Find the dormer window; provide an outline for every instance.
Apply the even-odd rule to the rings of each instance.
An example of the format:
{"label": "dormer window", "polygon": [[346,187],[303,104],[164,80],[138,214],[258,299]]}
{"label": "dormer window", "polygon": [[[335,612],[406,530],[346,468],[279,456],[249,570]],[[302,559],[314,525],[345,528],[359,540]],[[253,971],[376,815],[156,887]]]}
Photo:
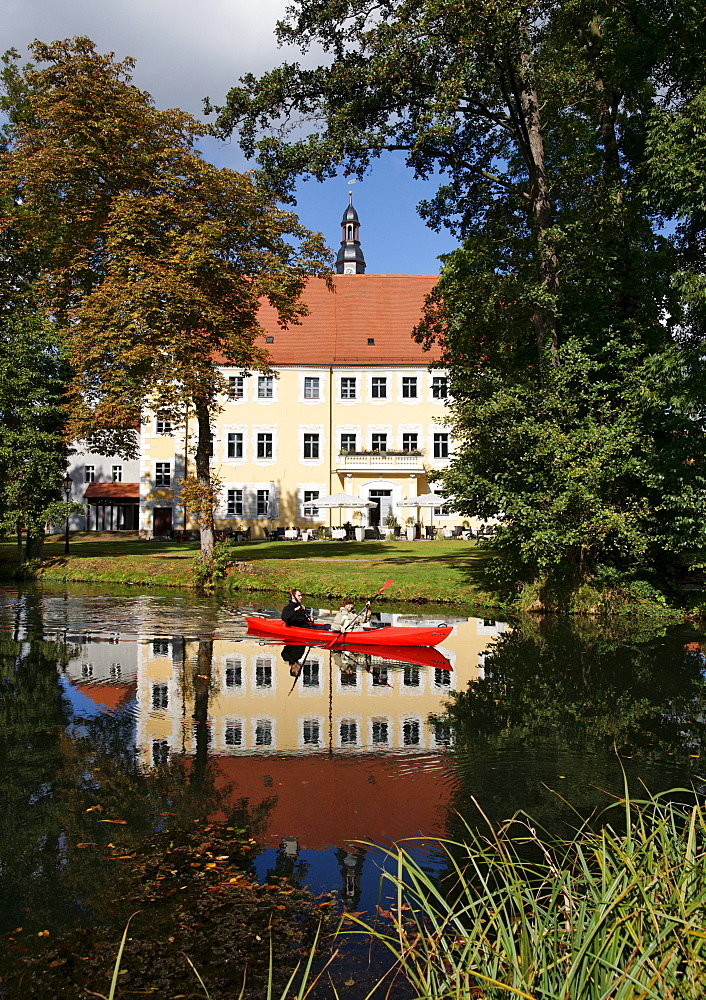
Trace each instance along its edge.
{"label": "dormer window", "polygon": [[374,346],[375,344],[375,338],[367,338],[367,345],[370,346]]}
{"label": "dormer window", "polygon": [[274,336],[268,336],[264,339],[267,344],[271,344],[274,343]]}

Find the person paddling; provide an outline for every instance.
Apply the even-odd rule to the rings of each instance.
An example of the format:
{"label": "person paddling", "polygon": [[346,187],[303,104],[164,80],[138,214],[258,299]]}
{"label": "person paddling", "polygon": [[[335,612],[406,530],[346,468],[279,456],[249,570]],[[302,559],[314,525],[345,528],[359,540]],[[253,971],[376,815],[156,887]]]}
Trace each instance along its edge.
{"label": "person paddling", "polygon": [[352,625],[356,622],[357,618],[354,611],[354,603],[352,597],[344,597],[331,625],[331,631],[336,632],[346,632],[350,630]]}
{"label": "person paddling", "polygon": [[290,600],[286,606],[282,609],[281,618],[288,626],[294,626],[307,628],[311,628],[313,624],[302,603],[303,594],[298,588],[289,590]]}

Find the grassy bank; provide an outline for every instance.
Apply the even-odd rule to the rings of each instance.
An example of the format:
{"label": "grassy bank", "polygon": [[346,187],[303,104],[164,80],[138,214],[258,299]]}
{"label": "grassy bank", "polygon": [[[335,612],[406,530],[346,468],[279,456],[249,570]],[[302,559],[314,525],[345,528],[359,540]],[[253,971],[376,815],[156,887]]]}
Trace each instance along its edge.
{"label": "grassy bank", "polygon": [[[296,585],[311,597],[339,597],[346,592],[357,598],[369,596],[391,577],[396,585],[382,596],[399,601],[498,606],[483,581],[483,568],[490,554],[471,543],[441,540],[409,542],[255,542],[238,545],[235,549],[237,564],[230,568],[223,584],[236,598],[238,594],[282,590]],[[71,538],[69,556],[64,555],[63,538],[46,542],[43,563],[31,570],[38,580],[194,588],[193,558],[198,554],[198,543],[140,542],[136,536],[78,533]],[[0,544],[0,578],[13,579],[16,572],[16,549],[10,541]]]}

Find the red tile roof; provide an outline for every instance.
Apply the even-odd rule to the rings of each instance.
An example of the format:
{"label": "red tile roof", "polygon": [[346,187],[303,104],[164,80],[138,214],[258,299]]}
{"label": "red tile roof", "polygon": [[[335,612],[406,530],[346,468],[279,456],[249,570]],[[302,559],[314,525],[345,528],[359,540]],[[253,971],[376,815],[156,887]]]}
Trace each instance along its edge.
{"label": "red tile roof", "polygon": [[[303,297],[309,308],[309,315],[303,318],[302,323],[284,330],[278,327],[275,310],[266,303],[262,305],[259,317],[266,334],[274,338],[274,343],[267,344],[264,337],[257,340],[270,354],[273,365],[301,364],[324,365],[381,365],[390,364],[428,367],[439,355],[433,350],[427,353],[410,337],[421,316],[425,297],[438,281],[438,275],[374,275],[335,275],[333,279],[334,292],[329,291],[322,279],[310,279]],[[373,345],[367,344],[370,337],[375,341]]]}
{"label": "red tile roof", "polygon": [[128,685],[94,682],[77,682],[73,686],[91,699],[104,711],[113,711],[121,705],[130,703],[136,696],[137,685],[135,681]]}
{"label": "red tile roof", "polygon": [[116,502],[120,500],[139,500],[140,496],[140,483],[132,483],[122,482],[120,483],[92,483],[88,485],[84,493],[84,498],[105,499],[114,499]]}

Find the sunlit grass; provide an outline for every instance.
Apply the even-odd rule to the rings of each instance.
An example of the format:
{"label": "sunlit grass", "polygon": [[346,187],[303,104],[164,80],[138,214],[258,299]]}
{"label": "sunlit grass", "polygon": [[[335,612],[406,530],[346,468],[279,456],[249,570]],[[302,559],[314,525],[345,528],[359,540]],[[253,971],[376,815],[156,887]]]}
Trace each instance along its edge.
{"label": "sunlit grass", "polygon": [[595,830],[584,824],[569,841],[558,842],[536,829],[530,818],[519,818],[483,836],[468,828],[462,842],[445,840],[438,843],[446,863],[446,878],[436,878],[403,847],[389,850],[382,889],[392,891],[391,922],[370,924],[356,917],[361,933],[372,936],[386,947],[394,958],[394,970],[406,976],[415,998],[456,1000],[524,998],[528,1000],[695,1000],[706,995],[706,873],[704,849],[704,810],[696,804],[688,808],[673,803],[674,792],[637,801],[625,796]]}
{"label": "sunlit grass", "polygon": [[[466,541],[410,541],[329,542],[251,542],[232,546],[234,557],[242,567],[233,569],[224,584],[234,593],[280,591],[296,584],[310,597],[337,598],[347,593],[360,600],[374,592],[386,578],[394,578],[395,584],[384,597],[399,601],[495,606],[491,593],[482,584],[482,570],[490,552]],[[55,536],[45,544],[44,559],[37,572],[38,578],[71,582],[108,583],[188,588],[197,586],[191,562],[199,550],[197,542],[141,542],[133,532],[128,538],[77,532],[71,537],[69,555],[65,556],[63,537]],[[12,541],[0,542],[0,573],[8,578],[16,571],[16,552]]]}

